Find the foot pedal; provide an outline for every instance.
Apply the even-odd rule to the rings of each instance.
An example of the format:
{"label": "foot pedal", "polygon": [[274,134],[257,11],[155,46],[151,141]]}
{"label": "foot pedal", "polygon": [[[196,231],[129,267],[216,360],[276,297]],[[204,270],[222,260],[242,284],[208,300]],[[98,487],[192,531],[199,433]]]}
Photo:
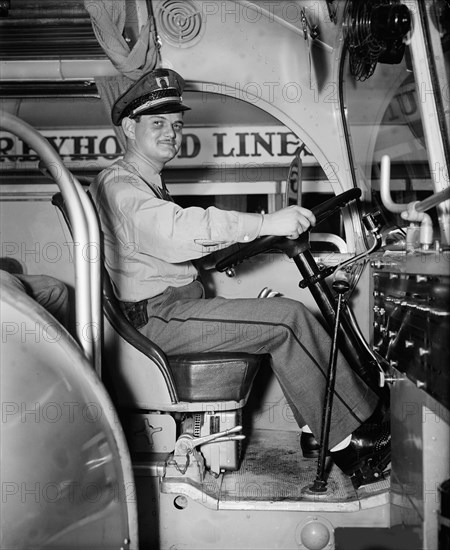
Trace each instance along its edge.
{"label": "foot pedal", "polygon": [[390,470],[386,470],[386,469],[390,462],[390,450],[383,457],[374,464],[372,459],[370,459],[357,471],[350,477],[354,488],[357,489],[362,486],[380,481],[388,477]]}

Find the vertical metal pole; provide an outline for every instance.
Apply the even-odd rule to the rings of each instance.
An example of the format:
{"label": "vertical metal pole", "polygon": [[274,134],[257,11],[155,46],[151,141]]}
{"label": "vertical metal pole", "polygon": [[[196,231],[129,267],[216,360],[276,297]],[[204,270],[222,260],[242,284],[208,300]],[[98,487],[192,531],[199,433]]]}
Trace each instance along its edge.
{"label": "vertical metal pole", "polygon": [[330,356],[322,419],[321,434],[320,438],[321,444],[318,460],[316,478],[312,485],[309,489],[313,492],[325,492],[327,489],[327,482],[325,478],[325,466],[329,440],[329,436],[335,384],[338,347],[337,342],[339,333],[340,315],[342,308],[342,302],[344,293],[348,291],[350,286],[346,280],[338,280],[333,283],[333,288],[338,294],[338,299]]}

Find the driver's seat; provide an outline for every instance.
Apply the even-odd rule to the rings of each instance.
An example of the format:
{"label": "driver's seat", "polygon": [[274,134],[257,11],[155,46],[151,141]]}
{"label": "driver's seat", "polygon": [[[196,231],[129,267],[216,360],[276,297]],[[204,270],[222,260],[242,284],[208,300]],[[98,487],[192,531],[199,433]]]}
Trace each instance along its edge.
{"label": "driver's seat", "polygon": [[[171,452],[174,448],[177,435],[186,433],[196,437],[204,437],[231,429],[240,424],[241,411],[247,400],[255,375],[266,356],[243,353],[193,353],[182,355],[168,356],[153,342],[136,330],[125,317],[115,296],[109,275],[103,266],[103,310],[106,320],[104,324],[103,359],[103,380],[109,391],[123,421],[131,451],[142,452]],[[201,449],[208,467],[214,472],[237,469],[239,457],[237,440],[204,444]],[[52,202],[61,212],[70,230],[70,225],[62,193],[56,193],[52,198]]]}

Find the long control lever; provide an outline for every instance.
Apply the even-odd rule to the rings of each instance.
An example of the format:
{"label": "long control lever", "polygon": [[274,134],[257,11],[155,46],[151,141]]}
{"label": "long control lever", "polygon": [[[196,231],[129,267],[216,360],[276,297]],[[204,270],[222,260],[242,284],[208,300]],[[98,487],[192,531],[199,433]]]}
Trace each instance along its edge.
{"label": "long control lever", "polygon": [[338,338],[340,323],[340,317],[342,309],[344,294],[350,289],[350,285],[346,279],[340,279],[333,282],[333,288],[338,295],[338,299],[332,341],[326,384],[325,396],[322,416],[321,435],[320,439],[321,443],[317,465],[317,470],[316,479],[308,489],[314,493],[322,493],[327,491],[327,484],[325,468],[326,455],[327,455],[333,403],[336,374],[337,370]]}

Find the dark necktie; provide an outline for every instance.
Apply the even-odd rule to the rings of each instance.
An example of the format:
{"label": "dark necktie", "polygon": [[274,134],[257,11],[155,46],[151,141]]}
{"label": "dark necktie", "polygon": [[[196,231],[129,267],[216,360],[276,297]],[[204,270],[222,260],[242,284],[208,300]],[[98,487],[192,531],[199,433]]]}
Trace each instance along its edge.
{"label": "dark necktie", "polygon": [[175,202],[174,201],[169,192],[165,183],[163,176],[161,174],[161,181],[162,187],[160,188],[159,189],[161,196],[163,199],[171,202]]}

